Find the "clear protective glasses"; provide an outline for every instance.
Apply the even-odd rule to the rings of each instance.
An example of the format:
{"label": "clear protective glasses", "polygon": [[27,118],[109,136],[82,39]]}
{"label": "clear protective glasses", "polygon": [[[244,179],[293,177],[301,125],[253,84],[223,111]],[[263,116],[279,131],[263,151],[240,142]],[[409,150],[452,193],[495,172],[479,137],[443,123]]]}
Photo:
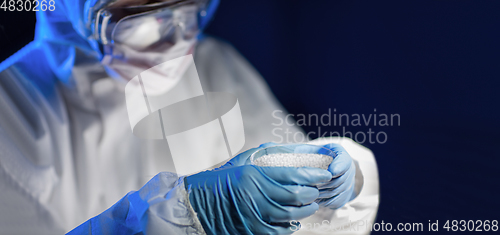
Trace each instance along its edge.
{"label": "clear protective glasses", "polygon": [[[127,65],[132,65],[144,70],[163,62],[187,54],[192,48],[200,31],[199,22],[207,5],[208,0],[165,0],[163,1],[149,4],[132,6],[119,6],[113,2],[94,12],[95,16],[91,26],[93,38],[99,43],[99,48],[103,56],[102,62],[112,69],[123,75],[132,73]],[[134,71],[132,75],[138,73]]]}
{"label": "clear protective glasses", "polygon": [[[105,47],[117,43],[123,43],[133,40],[125,40],[136,35],[130,32],[144,33],[146,29],[155,30],[154,34],[147,38],[143,33],[142,43],[134,43],[143,45],[148,42],[150,45],[166,42],[172,44],[179,36],[186,39],[196,36],[198,30],[197,26],[198,16],[205,6],[207,1],[205,0],[168,0],[160,2],[144,5],[132,6],[122,6],[114,7],[113,3],[99,10],[93,23],[93,36],[99,43]],[[175,32],[176,26],[180,26],[181,32]],[[131,47],[139,48],[138,44]],[[156,42],[149,42],[154,39]],[[142,46],[142,50],[146,46]],[[127,36],[126,32],[130,33]]]}

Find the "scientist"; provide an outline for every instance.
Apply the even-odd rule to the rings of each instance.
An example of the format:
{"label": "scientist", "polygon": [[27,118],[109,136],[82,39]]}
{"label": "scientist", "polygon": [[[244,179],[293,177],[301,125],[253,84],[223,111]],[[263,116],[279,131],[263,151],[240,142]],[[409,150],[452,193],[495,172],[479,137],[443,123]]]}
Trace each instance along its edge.
{"label": "scientist", "polygon": [[[378,178],[376,164],[371,152],[348,139],[322,139],[311,142],[334,150],[338,155],[327,171],[315,168],[270,168],[246,165],[249,156],[257,150],[274,144],[261,144],[272,140],[273,119],[271,113],[282,108],[272,95],[261,77],[230,45],[200,34],[218,6],[218,0],[166,0],[162,1],[134,0],[75,0],[54,1],[55,10],[38,11],[34,41],[0,64],[0,234],[289,234],[297,231],[299,219],[303,227],[295,234],[310,234],[333,233],[316,226],[325,220],[340,226],[358,221],[373,222],[378,206]],[[244,123],[245,149],[255,146],[214,169],[184,176],[174,174],[168,143],[162,140],[142,140],[133,135],[127,116],[124,84],[140,72],[158,64],[192,53],[204,90],[237,94]],[[185,148],[202,147],[207,158],[215,157],[212,138],[184,145]],[[370,231],[343,231],[342,233],[366,234]],[[301,132],[298,128],[290,126],[295,132]]]}

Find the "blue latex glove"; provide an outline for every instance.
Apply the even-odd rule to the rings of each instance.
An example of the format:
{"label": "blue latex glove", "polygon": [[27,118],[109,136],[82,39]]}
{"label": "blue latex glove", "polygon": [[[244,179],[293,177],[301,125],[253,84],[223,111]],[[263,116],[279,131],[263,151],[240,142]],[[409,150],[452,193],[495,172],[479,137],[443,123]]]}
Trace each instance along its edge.
{"label": "blue latex glove", "polygon": [[[315,201],[321,206],[333,209],[337,209],[343,206],[348,202],[353,199],[354,196],[356,167],[352,159],[345,149],[341,145],[332,143],[322,146],[335,152],[337,156],[329,166],[328,171],[330,171],[333,176],[330,182],[318,186],[320,193],[319,198]],[[243,153],[232,159],[220,168],[231,166],[240,166],[246,164],[251,154],[259,149],[279,145],[275,143],[270,142],[260,145],[259,147]],[[302,151],[306,152],[310,145],[304,145]],[[321,149],[318,153],[322,154]]]}
{"label": "blue latex glove", "polygon": [[[328,171],[330,171],[333,176],[330,182],[317,186],[320,191],[319,198],[315,201],[321,206],[333,209],[337,209],[343,206],[348,202],[353,199],[354,196],[356,167],[352,159],[345,149],[341,145],[332,143],[322,146],[335,152],[337,156],[329,166]],[[234,166],[240,166],[246,164],[251,154],[259,149],[279,145],[275,143],[269,142],[262,145],[256,148],[241,154],[227,162],[223,167]],[[310,145],[304,145],[302,151],[306,152]],[[321,149],[318,153],[322,154]]]}
{"label": "blue latex glove", "polygon": [[211,171],[207,171],[186,177],[184,181],[189,194],[190,203],[196,212],[207,234],[292,234],[289,221],[305,218],[315,213],[319,209],[318,204],[314,202],[318,198],[319,192],[315,185],[329,181],[333,176],[327,171],[316,168],[262,167],[244,164],[251,154],[263,146],[242,153],[220,168]]}
{"label": "blue latex glove", "polygon": [[345,149],[341,145],[335,144],[330,144],[322,146],[335,152],[337,156],[329,166],[328,170],[332,173],[333,177],[328,183],[318,186],[320,193],[319,197],[317,201],[319,205],[333,209],[337,209],[341,207],[351,200],[352,200],[354,195],[355,181],[356,167],[352,159]]}

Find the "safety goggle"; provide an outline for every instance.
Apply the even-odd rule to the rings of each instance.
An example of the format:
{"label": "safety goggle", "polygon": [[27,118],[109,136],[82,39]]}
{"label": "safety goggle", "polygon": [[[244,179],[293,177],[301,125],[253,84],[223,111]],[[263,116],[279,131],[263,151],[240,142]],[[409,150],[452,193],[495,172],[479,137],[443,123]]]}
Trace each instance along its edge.
{"label": "safety goggle", "polygon": [[185,38],[190,38],[196,36],[199,17],[203,17],[203,13],[206,6],[207,0],[169,0],[145,5],[133,6],[117,7],[112,3],[105,7],[99,10],[95,14],[95,20],[92,21],[93,38],[99,42],[104,48],[117,42],[115,37],[118,32],[136,27],[147,18],[149,20],[154,19],[161,23],[159,31],[160,37],[159,42],[172,41],[174,36],[175,37],[180,35],[174,35],[173,30],[180,27],[182,29],[181,36]]}

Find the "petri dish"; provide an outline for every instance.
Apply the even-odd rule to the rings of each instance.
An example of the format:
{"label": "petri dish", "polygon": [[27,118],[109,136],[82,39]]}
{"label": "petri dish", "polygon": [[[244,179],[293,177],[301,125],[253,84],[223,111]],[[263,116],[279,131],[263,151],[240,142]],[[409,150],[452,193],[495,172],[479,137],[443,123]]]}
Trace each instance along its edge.
{"label": "petri dish", "polygon": [[330,163],[334,160],[337,155],[334,151],[320,146],[307,144],[288,144],[286,145],[280,145],[267,147],[257,151],[250,156],[248,163],[252,165],[278,167],[315,167],[327,170]]}

